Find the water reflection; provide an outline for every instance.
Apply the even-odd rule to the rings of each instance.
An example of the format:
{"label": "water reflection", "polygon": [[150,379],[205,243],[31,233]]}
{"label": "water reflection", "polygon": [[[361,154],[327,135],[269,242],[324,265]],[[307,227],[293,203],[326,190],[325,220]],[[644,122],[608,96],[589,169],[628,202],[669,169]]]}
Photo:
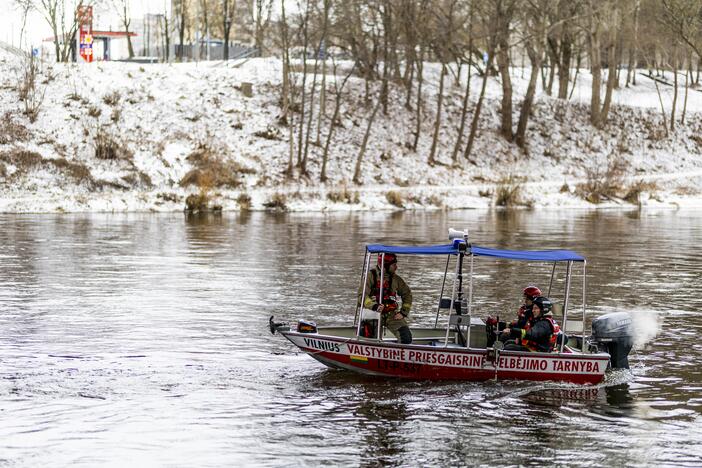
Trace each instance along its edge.
{"label": "water reflection", "polygon": [[[690,466],[702,464],[702,369],[697,364],[702,356],[700,307],[702,217],[699,212],[628,212],[455,211],[434,213],[232,214],[193,216],[174,214],[31,216],[0,216],[0,356],[0,453],[13,464],[100,465],[129,457],[149,464],[348,465],[627,465],[638,463]],[[362,377],[325,368],[266,331],[267,317],[308,318],[322,324],[352,322],[365,243],[443,243],[447,227],[468,227],[476,244],[521,249],[571,248],[587,256],[589,276],[587,303],[591,315],[620,310],[630,311],[641,324],[651,317],[661,326],[657,338],[631,355],[632,371],[611,374],[602,386],[584,387],[513,382],[409,382]],[[476,262],[475,297],[479,313],[515,314],[524,284],[548,282],[550,266],[484,260]],[[445,260],[400,258],[400,270],[415,292],[414,324],[433,324]],[[581,306],[577,283],[573,308]]]}

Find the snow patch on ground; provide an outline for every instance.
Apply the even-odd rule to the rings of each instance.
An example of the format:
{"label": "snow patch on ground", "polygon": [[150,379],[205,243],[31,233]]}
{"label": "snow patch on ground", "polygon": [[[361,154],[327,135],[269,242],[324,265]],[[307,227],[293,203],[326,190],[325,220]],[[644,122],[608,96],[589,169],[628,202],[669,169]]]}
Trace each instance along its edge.
{"label": "snow patch on ground", "polygon": [[[329,128],[329,119],[323,120],[319,145],[311,144],[307,175],[285,176],[289,155],[288,129],[280,124],[281,63],[276,59],[251,59],[246,61],[147,65],[103,62],[96,64],[44,64],[39,88],[47,93],[36,123],[27,119],[15,88],[21,74],[21,60],[0,50],[0,119],[26,128],[28,138],[3,138],[0,123],[0,212],[119,211],[182,211],[187,196],[202,191],[200,187],[180,183],[196,166],[190,154],[206,145],[221,160],[241,169],[229,185],[204,189],[225,210],[240,210],[247,196],[251,209],[273,209],[275,199],[292,211],[432,209],[494,207],[500,190],[519,185],[519,198],[525,207],[611,208],[632,205],[615,197],[595,205],[579,197],[576,186],[601,177],[616,161],[621,167],[617,182],[627,186],[647,182],[637,197],[639,205],[654,207],[702,207],[702,91],[690,89],[687,100],[685,124],[665,133],[655,82],[640,72],[636,85],[615,91],[609,124],[600,131],[589,125],[590,74],[580,69],[572,100],[566,102],[538,92],[528,131],[528,149],[524,152],[498,134],[501,85],[491,78],[471,160],[464,159],[462,146],[455,166],[451,158],[456,140],[466,75],[447,83],[437,155],[438,164],[428,165],[440,66],[428,63],[420,137],[416,151],[411,149],[416,113],[405,108],[405,89],[392,87],[388,114],[378,113],[362,168],[362,186],[350,181],[371,108],[364,104],[364,80],[350,78],[329,158],[326,183],[320,182],[321,154]],[[528,83],[529,69],[514,68],[513,72],[515,127],[522,95]],[[120,146],[116,157],[97,158],[98,141],[107,138]],[[333,112],[334,82],[344,77],[328,75],[327,116]],[[673,87],[658,83],[669,118]],[[476,103],[481,77],[473,75],[471,102]],[[241,83],[253,83],[253,97],[246,97]],[[684,88],[680,88],[677,113],[680,120]],[[317,139],[316,116],[311,127],[312,140]],[[21,152],[39,154],[40,163],[28,156]],[[339,75],[350,65],[341,63]],[[473,116],[470,108],[466,128]]]}

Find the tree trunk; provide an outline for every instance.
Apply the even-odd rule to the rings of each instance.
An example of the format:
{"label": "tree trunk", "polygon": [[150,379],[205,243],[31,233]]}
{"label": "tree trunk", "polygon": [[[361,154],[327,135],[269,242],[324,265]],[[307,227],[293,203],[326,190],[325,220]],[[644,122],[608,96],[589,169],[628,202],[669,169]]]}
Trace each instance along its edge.
{"label": "tree trunk", "polygon": [[685,124],[686,108],[687,108],[688,94],[689,87],[688,72],[691,78],[692,72],[692,52],[690,52],[689,59],[689,71],[686,67],[685,76],[685,91],[683,109],[680,122],[682,126]]}
{"label": "tree trunk", "polygon": [[597,18],[593,18],[594,12],[594,8],[591,4],[590,13],[590,28],[588,36],[589,42],[589,48],[592,76],[591,111],[591,122],[594,127],[600,127],[600,103],[601,81],[602,80],[601,73],[600,42],[600,26],[597,22]]}
{"label": "tree trunk", "polygon": [[293,165],[294,151],[293,144],[294,136],[292,116],[289,116],[290,110],[289,98],[290,92],[290,62],[288,29],[285,8],[285,2],[282,2],[281,7],[282,12],[281,21],[281,33],[283,45],[283,81],[281,101],[282,103],[282,122],[289,127],[289,158],[287,168],[285,172],[288,177],[292,176],[294,164]]}
{"label": "tree trunk", "polygon": [[559,48],[557,43],[555,39],[549,38],[548,41],[548,47],[549,55],[548,59],[549,69],[549,76],[545,93],[550,96],[552,95],[553,84],[555,76],[555,68],[559,62]]}
{"label": "tree trunk", "polygon": [[439,86],[439,91],[437,101],[437,109],[431,147],[428,162],[430,165],[434,165],[436,161],[435,157],[438,141],[438,137],[441,124],[441,117],[443,98],[444,83],[446,74],[446,64],[442,63]]}
{"label": "tree trunk", "polygon": [[362,161],[366,150],[367,144],[375,117],[379,109],[381,104],[381,100],[379,98],[374,106],[374,107],[371,115],[369,119],[367,127],[358,156],[356,161],[353,179],[354,182],[359,185],[362,184],[361,173]]}
{"label": "tree trunk", "polygon": [[418,141],[420,137],[421,129],[421,124],[422,96],[423,72],[424,48],[421,46],[419,59],[416,63],[417,69],[417,76],[418,86],[416,108],[416,126],[415,130],[414,141],[412,147],[415,152],[417,151]]}
{"label": "tree trunk", "polygon": [[54,35],[54,42],[56,58],[56,61],[59,62],[61,61],[61,54],[59,44],[59,35],[56,23],[54,23],[50,26],[52,26],[52,30]]}
{"label": "tree trunk", "polygon": [[663,118],[663,127],[667,137],[668,135],[667,117],[664,108],[664,106],[660,92],[660,91],[657,80],[654,80],[654,84],[656,88],[657,94],[659,98],[659,102],[661,107],[661,111]]}
{"label": "tree trunk", "polygon": [[406,93],[405,108],[410,111],[412,110],[411,102],[412,92],[412,88],[414,73],[414,63],[409,61],[406,66],[409,68],[409,75],[407,80],[406,78]]}
{"label": "tree trunk", "polygon": [[[559,82],[558,99],[567,99],[570,76],[570,67],[572,59],[572,36],[567,28],[561,40],[561,59],[558,72],[559,78]],[[567,24],[563,26],[568,28]]]}
{"label": "tree trunk", "polygon": [[309,0],[306,3],[306,7],[303,28],[303,67],[301,92],[300,113],[300,127],[298,131],[297,165],[298,167],[302,167],[302,162],[303,140],[306,104],[306,86],[307,64],[308,42],[309,4]]}
{"label": "tree trunk", "polygon": [[568,100],[570,100],[575,89],[576,89],[578,76],[579,76],[579,71],[581,67],[582,63],[581,60],[581,52],[582,51],[578,50],[576,61],[576,70],[573,81],[573,84],[571,88],[570,92],[568,96]]}
{"label": "tree trunk", "polygon": [[[342,92],[349,78],[353,73],[355,66],[345,77],[341,84],[341,86],[336,89],[335,106],[328,133],[322,157],[322,163],[320,175],[320,182],[325,182],[327,179],[326,171],[329,151],[330,146],[335,127],[340,113],[341,105]],[[336,67],[334,67],[334,74],[336,77]]]}
{"label": "tree trunk", "polygon": [[182,63],[184,56],[184,41],[186,26],[186,0],[181,0],[180,4],[179,21],[178,27],[179,37],[179,50],[177,55],[177,59]]}
{"label": "tree trunk", "polygon": [[[602,126],[606,123],[611,104],[611,100],[616,81],[616,71],[617,65],[616,61],[617,53],[617,48],[618,41],[616,40],[610,44],[608,54],[608,74],[605,98],[600,116],[599,125]],[[620,28],[617,32],[617,37],[619,34]]]}
{"label": "tree trunk", "polygon": [[321,144],[321,133],[322,121],[326,113],[326,71],[327,73],[326,64],[326,52],[323,58],[322,67],[322,80],[320,92],[320,106],[318,114],[317,128],[317,132],[315,141],[315,145],[320,146]]}
{"label": "tree trunk", "polygon": [[163,23],[164,45],[164,58],[167,63],[170,58],[170,30],[169,26],[168,15],[164,13],[163,18]]}
{"label": "tree trunk", "polygon": [[[456,141],[451,158],[453,165],[457,165],[458,152],[461,146],[463,134],[465,128],[465,124],[470,93],[471,79],[471,69],[472,59],[469,52],[467,67],[467,82],[462,104],[460,123],[457,133]],[[471,8],[470,15],[468,21],[469,21],[468,34],[469,38],[468,51],[472,50],[473,46],[473,31],[472,27],[473,23],[473,8]]]}
{"label": "tree trunk", "polygon": [[458,152],[461,146],[462,142],[463,133],[465,129],[465,124],[470,93],[471,81],[471,63],[469,60],[467,71],[467,82],[462,104],[460,123],[457,133],[456,141],[451,158],[454,165],[456,165],[458,156]]}
{"label": "tree trunk", "polygon": [[635,0],[634,21],[634,26],[633,49],[633,68],[632,85],[636,87],[636,71],[638,63],[637,51],[638,41],[639,14],[640,8],[640,0]]}
{"label": "tree trunk", "polygon": [[677,55],[677,50],[675,47],[673,50],[673,72],[674,90],[672,103],[670,128],[671,132],[675,130],[675,119],[676,107],[678,95],[678,72]]}
{"label": "tree trunk", "polygon": [[515,137],[515,142],[520,148],[524,149],[526,144],[526,140],[525,138],[528,120],[530,116],[535,93],[536,86],[538,78],[538,73],[541,63],[541,52],[529,53],[532,65],[532,69],[529,82],[523,103],[520,112],[517,130]]}
{"label": "tree trunk", "polygon": [[500,72],[502,84],[501,119],[501,133],[506,140],[511,142],[513,140],[512,117],[512,86],[510,76],[508,50],[508,32],[503,31],[500,35],[500,42],[497,56],[498,68]]}
{"label": "tree trunk", "polygon": [[305,133],[305,139],[303,156],[300,168],[300,175],[307,175],[307,165],[309,150],[309,144],[311,129],[311,125],[314,113],[314,100],[316,92],[316,86],[318,71],[318,49],[316,50],[313,72],[313,80],[310,95],[310,99],[306,130]]}
{"label": "tree trunk", "polygon": [[233,14],[236,8],[236,4],[234,0],[223,0],[223,30],[224,34],[223,41],[224,39],[223,56],[223,60],[229,60],[229,44],[231,29],[233,21]]}
{"label": "tree trunk", "polygon": [[492,65],[493,55],[493,51],[490,49],[487,63],[484,74],[479,97],[473,116],[468,142],[464,154],[465,158],[470,161],[470,157],[476,134],[477,128],[485,93],[486,86],[488,78],[488,73]]}
{"label": "tree trunk", "polygon": [[625,87],[629,87],[631,80],[632,70],[634,75],[635,75],[635,70],[633,70],[634,64],[634,46],[632,45],[629,49],[628,59],[627,74]]}
{"label": "tree trunk", "polygon": [[392,11],[390,2],[385,1],[383,5],[383,70],[381,90],[381,97],[383,109],[383,114],[387,116],[388,108],[388,96],[389,92],[388,87],[390,59],[389,54],[389,39],[391,19],[391,13]]}
{"label": "tree trunk", "polygon": [[127,1],[125,0],[123,4],[122,18],[126,36],[127,36],[128,54],[130,59],[134,57],[134,52],[130,34],[129,28],[131,21],[127,7]]}

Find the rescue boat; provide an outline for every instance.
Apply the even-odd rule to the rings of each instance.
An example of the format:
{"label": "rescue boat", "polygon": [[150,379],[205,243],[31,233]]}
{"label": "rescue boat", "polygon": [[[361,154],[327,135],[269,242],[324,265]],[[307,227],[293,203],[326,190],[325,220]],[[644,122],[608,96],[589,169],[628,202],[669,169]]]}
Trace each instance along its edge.
{"label": "rescue boat", "polygon": [[[385,254],[446,256],[446,267],[437,304],[435,327],[412,327],[412,344],[401,344],[390,334],[385,332],[379,313],[363,307],[363,301],[358,301],[353,326],[317,327],[314,322],[299,320],[294,327],[269,317],[270,333],[278,332],[301,350],[328,367],[370,375],[421,380],[454,380],[479,381],[512,379],[534,381],[560,381],[581,384],[597,384],[603,380],[608,368],[628,368],[628,354],[632,345],[632,320],[626,313],[609,314],[592,320],[592,333],[586,337],[584,333],[587,314],[585,308],[586,260],[581,254],[567,250],[518,251],[480,247],[469,242],[467,232],[449,229],[449,244],[422,246],[395,246],[375,244],[366,245],[361,287],[363,296],[372,255],[377,255],[383,272]],[[502,259],[526,262],[545,262],[553,264],[547,296],[551,297],[551,291],[559,265],[565,264],[565,279],[563,301],[554,307],[562,331],[552,352],[527,352],[502,349],[502,341],[495,339],[505,322],[481,319],[473,313],[473,282],[474,262],[479,259]],[[569,295],[574,266],[579,266],[582,273],[582,310],[578,321],[568,320]],[[463,291],[465,262],[469,265],[467,293]],[[449,266],[453,263],[452,286],[448,289]]]}

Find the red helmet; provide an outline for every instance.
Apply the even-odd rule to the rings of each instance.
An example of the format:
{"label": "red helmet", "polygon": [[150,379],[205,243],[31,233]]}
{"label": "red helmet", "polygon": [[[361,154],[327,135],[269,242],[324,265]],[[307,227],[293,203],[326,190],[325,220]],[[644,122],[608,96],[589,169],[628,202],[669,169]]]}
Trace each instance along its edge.
{"label": "red helmet", "polygon": [[[397,258],[395,254],[389,253],[385,253],[384,256],[384,264],[386,267],[394,263],[397,263]],[[383,258],[383,254],[378,254],[378,258],[377,263],[380,267],[381,263],[383,263],[382,258]]]}
{"label": "red helmet", "polygon": [[538,287],[531,285],[524,288],[523,293],[528,298],[532,300],[537,297],[542,295],[541,291]]}

